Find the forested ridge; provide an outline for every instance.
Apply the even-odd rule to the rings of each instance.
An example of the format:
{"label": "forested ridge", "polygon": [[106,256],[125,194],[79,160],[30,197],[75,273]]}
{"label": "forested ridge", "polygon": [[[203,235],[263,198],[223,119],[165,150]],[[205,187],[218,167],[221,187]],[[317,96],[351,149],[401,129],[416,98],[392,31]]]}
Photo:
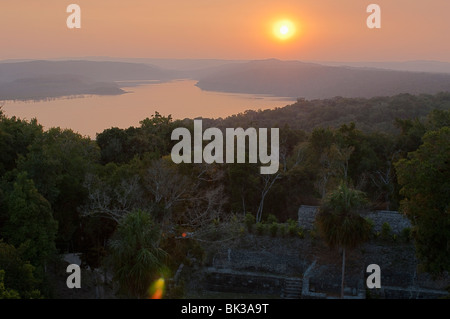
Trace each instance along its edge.
{"label": "forested ridge", "polygon": [[371,68],[321,65],[316,63],[307,63],[299,61],[282,61],[275,59],[269,59],[224,65],[193,78],[198,79],[197,86],[204,90],[239,93],[258,94],[271,94],[275,96],[294,97],[303,97],[309,99],[322,99],[340,96],[351,98],[363,97],[367,98],[379,96],[391,96],[403,93],[419,94],[423,93],[432,94],[449,90],[450,80],[449,74],[443,73],[411,72],[397,71],[378,68]]}
{"label": "forested ridge", "polygon": [[0,114],[0,298],[48,298],[56,297],[47,279],[60,254],[71,252],[82,253],[83,264],[92,268],[107,266],[113,273],[119,288],[118,296],[145,297],[150,283],[161,276],[171,278],[190,252],[201,262],[203,240],[213,241],[222,224],[238,224],[237,232],[246,231],[247,224],[270,225],[276,221],[292,225],[300,205],[319,205],[345,182],[347,186],[364,194],[368,201],[368,209],[400,210],[412,221],[412,232],[418,256],[425,270],[437,274],[450,270],[448,247],[450,236],[450,92],[433,95],[402,95],[365,99],[336,98],[323,100],[298,100],[295,104],[271,110],[249,111],[222,119],[204,119],[204,127],[280,127],[280,170],[274,175],[260,175],[259,164],[174,164],[169,154],[176,141],[171,141],[171,132],[179,126],[193,130],[193,119],[175,120],[169,115],[157,113],[141,121],[138,127],[105,129],[93,140],[70,130],[58,128],[45,129],[35,120],[28,121]]}
{"label": "forested ridge", "polygon": [[435,95],[424,94],[416,95],[406,93],[389,97],[355,98],[336,97],[329,99],[317,99],[309,100],[302,98],[298,98],[296,103],[275,109],[257,110],[249,110],[243,113],[233,115],[224,119],[218,119],[211,122],[211,126],[233,127],[237,125],[252,123],[261,127],[271,127],[275,125],[287,125],[291,128],[310,131],[317,127],[330,127],[337,128],[342,125],[354,122],[357,128],[365,132],[374,132],[397,133],[398,129],[395,119],[415,118],[424,119],[433,109],[446,110],[450,109],[450,97],[448,92],[443,92]]}

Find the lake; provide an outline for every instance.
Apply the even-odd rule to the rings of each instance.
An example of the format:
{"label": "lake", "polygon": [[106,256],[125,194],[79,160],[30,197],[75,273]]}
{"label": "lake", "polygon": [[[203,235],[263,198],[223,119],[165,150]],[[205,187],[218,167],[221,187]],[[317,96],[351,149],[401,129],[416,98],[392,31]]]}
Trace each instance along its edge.
{"label": "lake", "polygon": [[3,110],[8,117],[14,116],[29,120],[35,117],[45,129],[53,127],[69,128],[81,134],[95,138],[96,134],[101,132],[105,129],[113,127],[126,128],[133,126],[140,126],[139,121],[152,116],[156,110],[163,116],[172,115],[173,119],[195,118],[195,117],[214,118],[225,117],[248,110],[269,109],[286,106],[295,102],[292,98],[275,97],[264,95],[238,94],[204,91],[194,85],[198,82],[191,80],[177,80],[164,83],[147,83],[137,86],[122,87],[129,93],[112,96],[98,96],[70,97],[44,101],[4,101]]}

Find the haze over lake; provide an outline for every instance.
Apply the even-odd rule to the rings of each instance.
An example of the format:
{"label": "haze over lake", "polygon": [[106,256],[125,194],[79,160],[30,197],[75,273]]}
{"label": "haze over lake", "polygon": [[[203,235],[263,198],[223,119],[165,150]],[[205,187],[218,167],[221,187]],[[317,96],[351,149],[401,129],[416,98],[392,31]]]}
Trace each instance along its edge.
{"label": "haze over lake", "polygon": [[16,116],[20,118],[29,120],[35,117],[46,129],[53,127],[69,128],[83,135],[87,135],[95,138],[96,133],[100,133],[105,129],[112,127],[126,128],[132,126],[139,126],[139,121],[151,116],[157,111],[161,114],[166,116],[170,114],[175,119],[193,118],[197,117],[212,118],[224,117],[251,109],[255,110],[282,107],[293,102],[292,98],[275,97],[264,95],[238,94],[232,94],[204,91],[195,86],[196,81],[190,80],[178,80],[165,83],[156,83],[130,87],[122,87],[128,94],[109,96],[99,96],[71,97],[38,102],[28,101],[4,101],[3,109],[7,116]]}

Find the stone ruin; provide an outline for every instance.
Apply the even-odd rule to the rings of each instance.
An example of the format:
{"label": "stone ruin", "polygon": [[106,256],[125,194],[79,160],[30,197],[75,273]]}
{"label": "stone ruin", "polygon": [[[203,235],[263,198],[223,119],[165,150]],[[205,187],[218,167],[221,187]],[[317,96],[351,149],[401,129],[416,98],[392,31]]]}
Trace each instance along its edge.
{"label": "stone ruin", "polygon": [[[389,211],[381,210],[379,211],[374,211],[361,214],[363,217],[368,218],[373,221],[374,225],[373,231],[377,232],[381,232],[384,223],[388,223],[391,228],[393,234],[400,234],[404,228],[411,228],[411,223],[407,217],[397,211]],[[302,227],[307,230],[310,230],[314,228],[315,219],[318,212],[319,206],[307,206],[303,205],[299,207],[298,214],[298,225]]]}
{"label": "stone ruin", "polygon": [[[237,242],[216,246],[212,253],[212,260],[196,273],[198,286],[193,288],[206,291],[261,295],[293,299],[328,299],[339,298],[341,275],[341,256],[339,251],[331,250],[318,239],[308,236],[303,238],[260,236],[248,234]],[[348,253],[346,265],[345,294],[347,299],[379,298],[394,299],[434,299],[448,296],[446,289],[450,284],[450,278],[448,274],[438,280],[432,279],[428,274],[418,272],[413,242],[402,242],[392,243],[379,241],[365,243],[353,251]],[[363,215],[373,221],[375,232],[381,232],[384,223],[388,223],[393,234],[400,234],[404,228],[411,227],[410,221],[401,213],[394,211],[375,211]],[[298,211],[298,224],[306,230],[313,229],[318,207],[302,205]],[[369,264],[378,264],[382,271],[381,278],[382,288],[374,291],[366,289],[366,279],[368,275],[365,270]]]}

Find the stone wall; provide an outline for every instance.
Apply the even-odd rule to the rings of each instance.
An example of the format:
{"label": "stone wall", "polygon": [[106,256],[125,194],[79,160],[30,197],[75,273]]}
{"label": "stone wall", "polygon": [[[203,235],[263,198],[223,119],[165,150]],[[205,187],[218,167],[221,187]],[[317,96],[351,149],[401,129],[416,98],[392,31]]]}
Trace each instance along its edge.
{"label": "stone wall", "polygon": [[[261,274],[250,272],[242,272],[229,269],[205,268],[202,282],[203,289],[214,292],[239,293],[270,296],[273,298],[284,298],[286,283],[290,280],[294,280],[298,286],[299,294],[297,298],[304,299],[334,299],[339,298],[340,292],[339,280],[334,280],[328,283],[317,273],[322,273],[319,265],[314,275],[305,273],[303,278],[293,278],[276,275],[265,274]],[[425,299],[438,299],[447,297],[448,293],[444,290],[426,289],[419,287],[404,287],[384,286],[380,289],[367,290],[359,277],[358,283],[346,280],[345,299]],[[314,268],[315,262],[310,269]]]}
{"label": "stone wall", "polygon": [[378,290],[380,291],[369,292],[368,298],[398,299],[440,299],[448,297],[448,293],[443,290],[438,290],[424,289],[416,287],[410,287],[406,288],[385,286]]}
{"label": "stone wall", "polygon": [[205,271],[205,288],[210,291],[240,293],[266,295],[281,296],[283,291],[285,281],[286,277],[273,275],[248,272],[241,272],[229,269],[206,268]]}
{"label": "stone wall", "polygon": [[383,223],[388,223],[391,228],[393,233],[397,234],[401,233],[403,229],[407,228],[411,228],[411,223],[408,218],[402,214],[396,211],[376,211],[367,213],[362,216],[369,218],[374,222],[374,232],[381,232]]}
{"label": "stone wall", "polygon": [[[258,235],[253,233],[247,233],[234,240],[229,240],[209,245],[204,266],[197,274],[198,280],[189,279],[198,283],[198,287],[192,287],[201,294],[209,291],[272,296],[282,296],[286,299],[286,287],[291,287],[291,282],[300,289],[296,298],[312,299],[339,298],[341,279],[342,256],[340,249],[332,249],[326,245],[320,237],[307,234],[303,237]],[[395,241],[371,240],[346,253],[345,284],[345,298],[384,298],[388,299],[409,298],[417,299],[439,298],[448,294],[445,290],[450,284],[449,275],[433,281],[429,274],[422,274],[417,271],[417,262],[413,243],[399,240]],[[410,223],[400,213],[380,211],[367,214],[369,218],[373,218],[375,230],[381,229],[383,222],[388,222],[394,232],[400,231]],[[380,265],[382,290],[381,295],[366,289],[366,267],[371,264]],[[306,229],[313,226],[317,207],[313,206],[302,206],[299,212],[299,224]]]}
{"label": "stone wall", "polygon": [[224,269],[231,268],[238,271],[268,273],[277,274],[294,275],[302,273],[306,264],[297,251],[283,247],[280,245],[278,250],[266,250],[262,249],[257,251],[247,248],[230,248],[217,252],[214,257],[211,264],[212,267]]}
{"label": "stone wall", "polygon": [[298,225],[303,228],[308,230],[313,228],[314,226],[316,215],[318,212],[318,208],[320,207],[314,206],[308,206],[302,205],[299,207],[298,214]]}
{"label": "stone wall", "polygon": [[[411,226],[410,221],[403,215],[396,211],[376,211],[372,212],[365,213],[361,216],[371,219],[374,223],[374,232],[381,232],[382,226],[384,223],[388,223],[391,228],[393,233],[400,234],[403,229]],[[298,225],[308,230],[314,227],[315,218],[318,212],[319,206],[309,206],[301,205],[298,211]]]}

